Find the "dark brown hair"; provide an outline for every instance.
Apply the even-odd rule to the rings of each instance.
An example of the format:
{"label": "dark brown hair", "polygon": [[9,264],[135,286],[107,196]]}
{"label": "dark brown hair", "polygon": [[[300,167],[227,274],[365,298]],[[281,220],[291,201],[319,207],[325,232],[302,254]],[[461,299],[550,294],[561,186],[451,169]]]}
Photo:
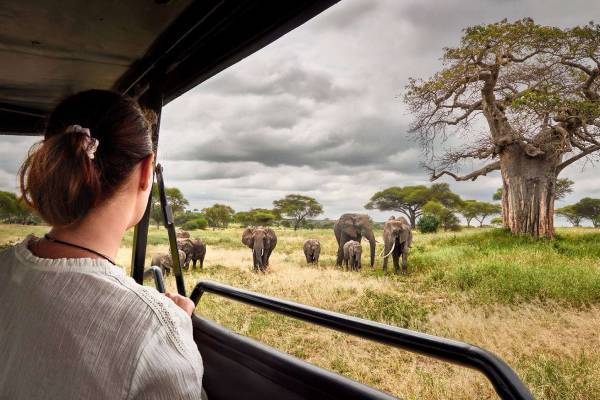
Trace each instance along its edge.
{"label": "dark brown hair", "polygon": [[[19,172],[20,184],[23,199],[31,207],[49,224],[55,226],[67,226],[78,222],[94,207],[115,193],[137,164],[152,153],[151,125],[137,102],[133,99],[114,92],[101,90],[89,90],[71,96],[62,101],[51,114],[48,120],[43,141],[33,145]],[[87,155],[85,145],[85,134],[80,132],[71,132],[68,128],[74,124],[89,129],[91,136],[100,142],[93,159]]]}

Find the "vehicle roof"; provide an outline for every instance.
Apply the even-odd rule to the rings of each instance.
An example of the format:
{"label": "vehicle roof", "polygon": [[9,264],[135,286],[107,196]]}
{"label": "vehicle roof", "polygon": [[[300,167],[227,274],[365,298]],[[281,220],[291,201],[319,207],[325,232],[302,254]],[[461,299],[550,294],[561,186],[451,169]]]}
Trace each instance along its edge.
{"label": "vehicle roof", "polygon": [[60,2],[41,0],[0,1],[0,118],[0,134],[36,135],[41,133],[45,117],[63,97],[87,89],[110,89],[137,97],[147,90],[150,82],[160,82],[164,105],[224,69],[256,51],[323,11],[339,0],[126,0],[64,0]]}

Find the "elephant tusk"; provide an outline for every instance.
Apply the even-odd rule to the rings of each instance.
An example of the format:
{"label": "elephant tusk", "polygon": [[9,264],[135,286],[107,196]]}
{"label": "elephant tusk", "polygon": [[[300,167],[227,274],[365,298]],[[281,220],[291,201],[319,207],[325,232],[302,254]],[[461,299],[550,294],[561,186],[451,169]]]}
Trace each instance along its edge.
{"label": "elephant tusk", "polygon": [[264,249],[265,248],[261,249],[261,258],[264,254]]}
{"label": "elephant tusk", "polygon": [[393,244],[393,245],[389,253],[382,258],[387,258],[393,251],[395,247],[395,240]]}

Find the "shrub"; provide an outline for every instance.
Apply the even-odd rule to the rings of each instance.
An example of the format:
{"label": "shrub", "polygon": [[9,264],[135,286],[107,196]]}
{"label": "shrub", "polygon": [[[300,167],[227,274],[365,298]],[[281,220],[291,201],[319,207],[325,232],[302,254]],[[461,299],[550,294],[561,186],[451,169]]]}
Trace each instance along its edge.
{"label": "shrub", "polygon": [[208,221],[206,219],[202,218],[198,218],[188,221],[182,225],[182,229],[187,230],[206,229],[208,225]]}
{"label": "shrub", "polygon": [[437,232],[438,228],[439,228],[440,222],[435,216],[431,215],[423,215],[417,223],[417,229],[422,233],[432,233]]}
{"label": "shrub", "polygon": [[497,226],[501,226],[503,225],[503,221],[502,217],[494,217],[490,222],[492,225]]}

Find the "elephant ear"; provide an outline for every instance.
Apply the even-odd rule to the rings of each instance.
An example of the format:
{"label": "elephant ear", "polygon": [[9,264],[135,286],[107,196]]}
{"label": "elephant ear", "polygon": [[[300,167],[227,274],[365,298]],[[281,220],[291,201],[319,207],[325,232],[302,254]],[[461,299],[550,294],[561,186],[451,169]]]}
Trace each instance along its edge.
{"label": "elephant ear", "polygon": [[242,236],[242,243],[247,246],[251,248],[253,248],[253,244],[254,240],[253,235],[254,234],[253,229],[249,228],[246,228],[243,233]]}
{"label": "elephant ear", "polygon": [[265,227],[265,232],[270,239],[275,239],[276,237],[276,235],[273,229],[267,227],[266,229]]}

